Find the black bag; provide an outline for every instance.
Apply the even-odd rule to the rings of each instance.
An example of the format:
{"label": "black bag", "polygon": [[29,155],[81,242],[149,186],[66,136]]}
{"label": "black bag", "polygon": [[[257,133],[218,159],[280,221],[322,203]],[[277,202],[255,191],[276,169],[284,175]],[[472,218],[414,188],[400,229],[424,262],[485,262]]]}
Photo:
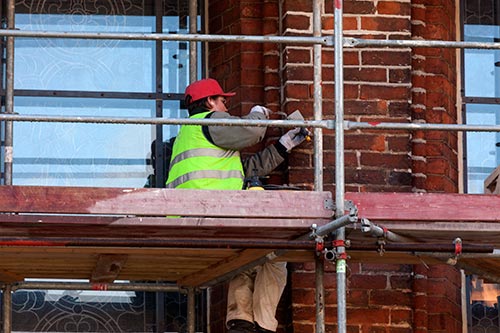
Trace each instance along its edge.
{"label": "black bag", "polygon": [[[151,144],[151,164],[153,168],[154,173],[149,175],[147,178],[147,181],[144,187],[151,188],[159,187],[164,188],[165,186],[165,182],[168,178],[170,162],[173,150],[173,147],[176,137],[173,137],[166,141],[161,144],[161,155],[163,159],[163,170],[156,170],[156,160],[157,156],[156,151],[156,139]],[[161,174],[163,182],[156,187],[156,180]]]}

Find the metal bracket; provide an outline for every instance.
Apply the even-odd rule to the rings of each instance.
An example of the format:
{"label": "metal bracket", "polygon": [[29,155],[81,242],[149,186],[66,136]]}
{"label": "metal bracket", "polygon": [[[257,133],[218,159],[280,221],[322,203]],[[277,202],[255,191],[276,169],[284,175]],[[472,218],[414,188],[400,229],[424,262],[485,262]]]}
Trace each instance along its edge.
{"label": "metal bracket", "polygon": [[[330,210],[336,210],[337,208],[335,203],[333,199],[325,199],[324,202],[324,208]],[[350,210],[348,211],[356,210],[357,212],[357,208],[354,204],[353,201],[349,200],[345,200],[344,203],[345,210]]]}
{"label": "metal bracket", "polygon": [[345,209],[350,211],[355,210],[357,211],[357,208],[352,200],[346,200],[345,199],[344,204]]}
{"label": "metal bracket", "polygon": [[325,199],[324,202],[324,208],[328,210],[332,210],[332,211],[336,210],[336,206],[333,200],[334,199]]}

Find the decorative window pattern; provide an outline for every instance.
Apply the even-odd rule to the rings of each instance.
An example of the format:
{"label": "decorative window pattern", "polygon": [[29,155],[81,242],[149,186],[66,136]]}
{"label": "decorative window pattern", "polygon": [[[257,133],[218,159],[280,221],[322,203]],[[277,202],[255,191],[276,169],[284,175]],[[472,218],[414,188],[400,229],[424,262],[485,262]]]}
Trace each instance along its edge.
{"label": "decorative window pattern", "polygon": [[[188,81],[189,60],[187,43],[175,42],[41,38],[16,38],[14,57],[14,112],[25,115],[116,117],[183,117],[188,113],[181,109],[182,94]],[[143,187],[152,171],[151,142],[175,135],[178,126],[145,125],[14,122],[13,185]],[[13,294],[13,331],[35,332],[186,332],[187,296],[177,293],[112,292],[20,290]],[[188,33],[188,1],[164,0],[161,7],[156,0],[15,0],[15,29],[44,31],[136,33]],[[196,332],[205,332],[205,293],[199,293],[196,302]],[[0,55],[5,58],[5,44],[0,42]],[[3,147],[0,147],[0,169],[3,168]],[[1,146],[4,141],[4,130],[0,126]],[[5,67],[0,67],[0,74],[5,75]],[[5,86],[1,86],[0,92],[5,95]],[[152,186],[162,186],[161,180]]]}
{"label": "decorative window pattern", "polygon": [[[500,50],[478,50],[466,49],[464,53],[464,85],[465,119],[468,124],[483,124],[487,125],[500,124]],[[495,132],[488,132],[480,133],[468,132],[466,136],[467,188],[469,193],[484,193],[484,179],[500,165],[500,134]],[[499,311],[498,313],[500,289],[498,284],[485,283],[473,276],[468,276],[467,280],[468,302],[468,324],[469,332],[476,333],[491,333],[500,331]],[[500,0],[468,0],[462,2],[463,37],[465,41],[493,42],[500,42]]]}

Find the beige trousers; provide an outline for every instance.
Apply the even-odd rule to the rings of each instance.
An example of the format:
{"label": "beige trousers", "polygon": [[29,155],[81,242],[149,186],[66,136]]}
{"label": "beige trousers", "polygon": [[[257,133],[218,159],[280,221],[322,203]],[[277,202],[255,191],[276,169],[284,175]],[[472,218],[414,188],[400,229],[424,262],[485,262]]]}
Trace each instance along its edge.
{"label": "beige trousers", "polygon": [[245,320],[251,322],[255,322],[262,328],[275,332],[277,328],[278,323],[275,317],[277,307],[286,283],[287,272],[286,267],[286,262],[266,262],[266,263],[239,274],[232,279],[229,284],[226,323],[235,319]]}

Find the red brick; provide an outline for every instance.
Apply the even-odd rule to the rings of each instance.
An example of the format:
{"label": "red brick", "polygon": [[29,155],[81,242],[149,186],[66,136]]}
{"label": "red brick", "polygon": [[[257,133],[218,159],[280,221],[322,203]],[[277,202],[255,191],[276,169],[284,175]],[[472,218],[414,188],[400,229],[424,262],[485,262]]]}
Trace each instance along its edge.
{"label": "red brick", "polygon": [[394,31],[410,32],[411,27],[409,18],[398,18],[390,17],[392,18],[382,17],[361,17],[361,29],[364,30],[385,31],[396,32]]}
{"label": "red brick", "polygon": [[409,275],[393,275],[395,276],[390,276],[389,280],[391,289],[403,289],[408,290],[412,288],[412,277]]}
{"label": "red brick", "polygon": [[[313,184],[314,182],[314,169],[312,168],[308,169],[300,168],[294,168],[293,165],[293,161],[291,161],[290,164],[289,171],[290,169],[289,180],[289,184],[292,186],[302,186],[308,184]],[[327,178],[325,178],[325,182],[328,182]],[[328,175],[324,176],[327,177]],[[294,152],[291,153],[294,154]]]}
{"label": "red brick", "polygon": [[303,11],[307,12],[308,11],[312,11],[312,4],[310,0],[296,0],[292,1],[284,1],[283,4],[283,9],[285,12],[290,11]]}
{"label": "red brick", "polygon": [[305,63],[312,64],[312,54],[310,49],[300,49],[288,47],[285,52],[285,61],[288,63]]}
{"label": "red brick", "polygon": [[315,305],[303,306],[305,305],[301,305],[299,306],[294,306],[292,310],[294,321],[304,321],[315,322],[316,314],[316,310]]}
{"label": "red brick", "polygon": [[391,51],[364,51],[361,53],[362,57],[362,65],[374,65],[379,66],[383,65],[398,66],[408,66],[411,62],[411,53],[407,51],[400,51],[395,50]]}
{"label": "red brick", "polygon": [[295,304],[303,304],[308,305],[315,304],[315,289],[294,289],[292,295],[292,302]]}
{"label": "red brick", "polygon": [[369,304],[375,306],[375,305],[386,306],[411,306],[412,302],[411,303],[412,298],[410,293],[398,291],[390,290],[373,290],[370,294],[370,299]]}
{"label": "red brick", "polygon": [[387,102],[382,100],[378,101],[354,100],[348,100],[344,102],[344,110],[345,114],[362,115],[387,115]]}
{"label": "red brick", "polygon": [[366,166],[376,166],[390,168],[409,168],[411,160],[408,154],[381,153],[371,152],[363,152],[360,157],[361,165]]}
{"label": "red brick", "polygon": [[350,183],[369,184],[384,184],[386,179],[384,170],[376,169],[370,170],[356,169],[346,168],[345,174],[346,182]]}
{"label": "red brick", "polygon": [[409,97],[409,89],[406,87],[394,86],[382,85],[384,86],[378,85],[361,85],[360,98],[369,100],[372,99],[400,100],[407,100]]}
{"label": "red brick", "polygon": [[359,149],[377,151],[385,151],[385,136],[382,134],[377,135],[365,134],[347,134],[345,138],[345,149]]}
{"label": "red brick", "polygon": [[[347,299],[346,301],[349,306],[360,307],[364,307],[368,306],[369,296],[369,290],[354,289],[350,288],[349,288],[347,292]],[[335,298],[332,298],[331,302],[332,301],[336,300],[336,291],[335,293]],[[331,303],[334,304],[336,303]]]}
{"label": "red brick", "polygon": [[403,117],[407,118],[411,113],[410,106],[408,102],[406,101],[404,102],[392,101],[388,103],[388,115],[394,117]]}
{"label": "red brick", "polygon": [[392,1],[382,1],[377,3],[377,11],[379,14],[392,15],[401,15],[403,16],[410,15],[411,8],[409,3],[404,3]]}
{"label": "red brick", "polygon": [[262,6],[259,4],[247,2],[242,2],[240,8],[241,18],[261,18],[263,13],[262,12]]}
{"label": "red brick", "polygon": [[294,322],[293,327],[293,332],[296,333],[307,333],[314,332],[315,327],[315,323],[310,323]]}
{"label": "red brick", "polygon": [[413,311],[410,309],[391,309],[390,312],[390,323],[393,324],[397,325],[406,324],[412,324],[413,315]]}
{"label": "red brick", "polygon": [[311,16],[292,14],[289,13],[285,16],[284,21],[284,25],[286,30],[286,27],[291,28],[295,30],[304,30],[308,31],[311,30],[312,19]]}
{"label": "red brick", "polygon": [[387,80],[391,83],[410,83],[411,79],[411,73],[410,69],[404,68],[406,69],[389,69],[389,80]]}
{"label": "red brick", "polygon": [[408,273],[412,271],[412,265],[408,265],[388,264],[371,264],[363,263],[362,266],[362,271],[365,272],[404,272]]}
{"label": "red brick", "polygon": [[[350,17],[344,16],[343,21],[343,25],[344,31],[353,30],[359,30],[358,25],[358,19],[355,17]],[[330,20],[327,22],[331,23],[331,27],[330,25],[324,27],[324,29],[326,29],[333,30],[334,26],[334,21],[333,18],[330,22]]]}
{"label": "red brick", "polygon": [[374,2],[372,1],[345,1],[344,4],[344,13],[357,14],[373,14],[375,13],[375,9]]}
{"label": "red brick", "polygon": [[410,137],[411,136],[408,135],[404,136],[394,136],[386,137],[388,151],[397,152],[405,152],[409,151],[410,145]]}
{"label": "red brick", "polygon": [[[345,50],[344,53],[344,65],[347,66],[351,65],[355,66],[359,66],[359,59],[360,51],[356,50]],[[322,64],[328,64],[330,63],[333,64],[334,60],[334,55],[330,53],[329,53],[323,56]]]}
{"label": "red brick", "polygon": [[357,274],[351,276],[349,280],[351,288],[356,289],[387,289],[387,276],[383,275],[365,275]]}
{"label": "red brick", "polygon": [[430,158],[428,159],[427,160],[427,169],[430,174],[447,174],[450,167],[449,163],[447,160],[440,158]]}
{"label": "red brick", "polygon": [[[360,95],[360,85],[358,84],[352,84],[346,83],[344,86],[344,96],[345,100],[354,99],[359,99]],[[330,95],[333,99],[334,93],[334,88],[332,85]],[[326,89],[323,89],[324,95],[326,94]]]}
{"label": "red brick", "polygon": [[389,324],[389,311],[379,308],[363,308],[359,309],[347,309],[347,318],[349,318],[350,324],[363,323],[370,323],[371,325],[376,324],[385,324],[385,325]]}
{"label": "red brick", "polygon": [[285,87],[285,93],[289,98],[300,99],[307,99],[311,98],[309,86],[308,84],[301,84],[295,83],[293,84],[287,84]]}
{"label": "red brick", "polygon": [[366,68],[354,67],[356,68],[349,67],[344,68],[344,76],[345,80],[349,81],[372,82],[387,82],[387,73],[386,69],[382,68]]}
{"label": "red brick", "polygon": [[443,277],[447,279],[456,286],[460,286],[461,284],[461,277],[460,273],[458,269],[452,266],[448,265],[433,265],[431,270],[428,271],[428,278],[432,279],[433,278],[443,278]]}
{"label": "red brick", "polygon": [[289,65],[284,72],[284,78],[285,80],[296,81],[305,81],[303,80],[312,81],[313,79],[313,72],[312,67],[304,66],[293,66]]}

